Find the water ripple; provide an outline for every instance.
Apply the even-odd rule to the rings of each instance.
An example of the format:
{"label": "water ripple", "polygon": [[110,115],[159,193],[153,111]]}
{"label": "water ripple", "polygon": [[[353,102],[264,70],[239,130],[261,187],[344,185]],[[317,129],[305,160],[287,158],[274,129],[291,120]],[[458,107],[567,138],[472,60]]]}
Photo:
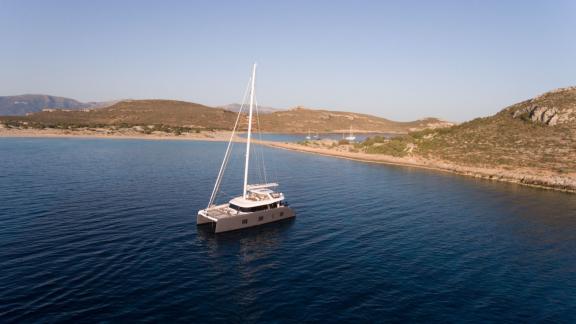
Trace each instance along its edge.
{"label": "water ripple", "polygon": [[[459,177],[422,170],[367,164],[278,150],[264,149],[273,173],[298,215],[296,219],[238,232],[215,235],[195,225],[195,212],[206,204],[223,150],[224,143],[35,139],[1,139],[0,148],[0,190],[0,322],[123,322],[127,321],[172,322],[353,322],[411,321],[418,322],[461,322],[576,321],[574,294],[576,290],[576,202],[571,195]],[[240,184],[242,154],[237,151],[223,189],[235,194]]]}

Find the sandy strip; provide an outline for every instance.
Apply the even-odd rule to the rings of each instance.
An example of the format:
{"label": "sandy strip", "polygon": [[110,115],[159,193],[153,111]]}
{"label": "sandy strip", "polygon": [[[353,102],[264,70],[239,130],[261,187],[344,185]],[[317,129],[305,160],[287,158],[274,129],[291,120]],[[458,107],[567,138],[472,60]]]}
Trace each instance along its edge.
{"label": "sandy strip", "polygon": [[[148,134],[128,133],[130,134],[116,133],[104,134],[95,132],[85,131],[69,131],[47,130],[40,130],[36,129],[32,130],[22,129],[23,130],[5,129],[0,128],[0,137],[38,138],[86,138],[109,139],[126,139],[149,140],[177,140],[200,141],[210,141],[227,142],[230,138],[231,132],[222,131],[193,134],[185,134],[178,136],[170,134]],[[242,140],[240,137],[236,140]]]}

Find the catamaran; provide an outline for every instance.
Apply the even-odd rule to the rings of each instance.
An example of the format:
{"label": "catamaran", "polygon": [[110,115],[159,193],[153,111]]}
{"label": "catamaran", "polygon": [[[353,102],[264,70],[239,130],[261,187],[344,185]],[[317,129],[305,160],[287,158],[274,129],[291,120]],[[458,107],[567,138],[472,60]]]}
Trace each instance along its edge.
{"label": "catamaran", "polygon": [[244,104],[240,108],[224,157],[207,208],[200,210],[197,215],[197,224],[212,224],[214,232],[217,233],[241,229],[260,225],[294,217],[295,213],[285,201],[284,194],[273,189],[278,187],[278,183],[248,184],[253,113],[255,98],[256,65],[254,63],[250,81],[250,97],[244,169],[243,191],[241,196],[235,197],[227,203],[217,205],[215,202],[230,155],[232,145],[242,112]]}

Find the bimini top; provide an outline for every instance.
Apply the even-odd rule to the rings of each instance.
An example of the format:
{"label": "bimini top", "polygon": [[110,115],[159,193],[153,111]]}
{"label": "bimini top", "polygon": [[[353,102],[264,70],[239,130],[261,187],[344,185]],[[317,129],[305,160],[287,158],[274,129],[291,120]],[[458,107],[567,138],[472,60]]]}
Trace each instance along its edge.
{"label": "bimini top", "polygon": [[242,196],[231,199],[230,203],[240,207],[253,207],[271,204],[281,201],[285,198],[283,194],[269,189],[260,188],[254,189],[249,189],[246,199]]}

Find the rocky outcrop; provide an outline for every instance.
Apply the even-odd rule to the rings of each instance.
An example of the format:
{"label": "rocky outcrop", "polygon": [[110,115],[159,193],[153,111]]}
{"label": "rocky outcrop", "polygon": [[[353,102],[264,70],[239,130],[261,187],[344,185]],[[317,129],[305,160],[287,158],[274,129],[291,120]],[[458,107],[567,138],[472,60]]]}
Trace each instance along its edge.
{"label": "rocky outcrop", "polygon": [[533,98],[532,101],[537,101],[547,97],[548,96],[552,95],[557,94],[572,92],[576,91],[576,86],[572,86],[568,87],[558,88],[544,93],[538,96]]}
{"label": "rocky outcrop", "polygon": [[504,113],[509,113],[513,118],[536,123],[552,126],[564,124],[571,124],[576,123],[576,87],[566,87],[547,92],[539,96],[512,106],[504,110]]}
{"label": "rocky outcrop", "polygon": [[557,124],[559,119],[559,113],[557,108],[553,107],[543,107],[536,105],[532,105],[516,110],[513,114],[513,118],[521,118],[525,120],[531,120],[532,122],[536,122],[548,125],[549,126],[553,126]]}

